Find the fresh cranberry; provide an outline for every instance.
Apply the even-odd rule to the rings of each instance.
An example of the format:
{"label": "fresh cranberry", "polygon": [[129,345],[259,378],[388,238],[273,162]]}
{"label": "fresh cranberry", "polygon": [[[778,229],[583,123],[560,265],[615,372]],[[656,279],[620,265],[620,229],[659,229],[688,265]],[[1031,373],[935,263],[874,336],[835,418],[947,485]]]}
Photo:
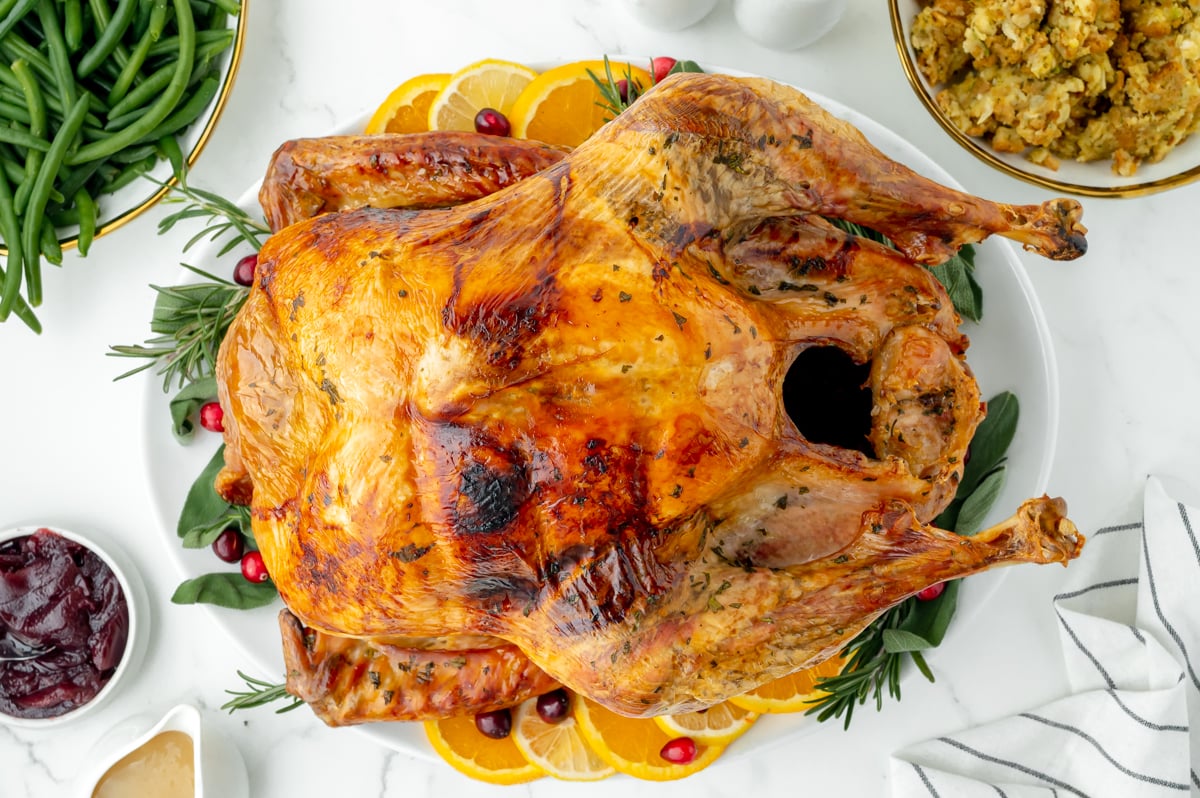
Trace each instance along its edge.
{"label": "fresh cranberry", "polygon": [[691,737],[678,737],[667,742],[660,751],[660,755],[664,760],[676,764],[688,764],[696,758],[698,751],[697,745]]}
{"label": "fresh cranberry", "polygon": [[240,532],[237,527],[228,527],[222,531],[212,543],[212,549],[218,558],[229,563],[238,562],[243,557],[243,542]]}
{"label": "fresh cranberry", "polygon": [[629,103],[629,85],[627,79],[619,79],[616,84],[620,99],[624,103]]}
{"label": "fresh cranberry", "polygon": [[929,586],[918,592],[916,595],[919,600],[928,601],[938,597],[945,591],[945,582],[940,582]]}
{"label": "fresh cranberry", "polygon": [[246,553],[241,559],[241,569],[243,577],[248,581],[255,583],[265,582],[269,577],[262,555],[259,551],[251,551]]}
{"label": "fresh cranberry", "polygon": [[236,263],[233,274],[234,281],[240,285],[245,286],[249,286],[253,284],[254,277],[258,259],[256,254],[252,254],[243,257]]}
{"label": "fresh cranberry", "polygon": [[568,716],[570,708],[569,698],[565,690],[561,688],[537,697],[536,706],[538,714],[543,721],[550,724],[558,724]]}
{"label": "fresh cranberry", "polygon": [[494,739],[502,739],[510,735],[512,728],[512,718],[511,713],[507,708],[488,712],[479,713],[475,715],[475,724],[480,733]]}
{"label": "fresh cranberry", "polygon": [[653,78],[655,84],[663,80],[670,72],[677,62],[675,58],[659,56],[661,57],[654,57],[651,62],[652,66]]}
{"label": "fresh cranberry", "polygon": [[202,427],[207,430],[214,432],[223,432],[223,411],[219,403],[214,401],[206,403],[201,406],[199,413],[199,420]]}
{"label": "fresh cranberry", "polygon": [[506,136],[510,135],[511,129],[510,122],[503,113],[491,108],[484,108],[479,111],[474,120],[474,124],[476,132],[487,135]]}

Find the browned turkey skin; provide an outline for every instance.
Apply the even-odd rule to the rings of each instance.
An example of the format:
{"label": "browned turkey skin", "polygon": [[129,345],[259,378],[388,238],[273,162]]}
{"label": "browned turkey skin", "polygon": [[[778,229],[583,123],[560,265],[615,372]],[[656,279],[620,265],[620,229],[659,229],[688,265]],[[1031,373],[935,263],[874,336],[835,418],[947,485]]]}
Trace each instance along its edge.
{"label": "browned turkey skin", "polygon": [[[527,176],[496,149],[496,170],[525,177],[490,194],[472,181],[478,168],[448,169],[436,203],[403,164],[383,176],[362,166],[380,146],[429,153],[403,162],[441,161],[439,139],[335,141],[339,180],[307,182],[298,201],[287,148],[265,182],[264,197],[300,216],[383,195],[392,205],[450,205],[459,180],[468,203],[438,210],[343,209],[284,227],[262,248],[256,285],[222,345],[217,374],[227,419],[223,494],[250,500],[255,536],[288,609],[281,617],[290,688],[331,724],[441,716],[503,706],[561,683],[627,715],[649,715],[703,707],[830,656],[887,608],[931,584],[1010,562],[1068,562],[1083,545],[1060,500],[1031,499],[1007,522],[967,540],[927,525],[954,495],[968,443],[983,413],[951,301],[923,267],[993,233],[1008,236],[1051,258],[1075,258],[1085,247],[1078,203],[1064,199],[1030,207],[994,204],[932,183],[882,156],[856,131],[785,86],[713,75],[679,75],[665,81],[573,153]],[[799,352],[816,345],[835,345],[871,369],[870,455],[804,439],[783,408],[780,383]],[[899,253],[839,232],[821,217],[840,217],[877,229],[897,242]],[[310,164],[320,164],[320,140],[307,143]]]}

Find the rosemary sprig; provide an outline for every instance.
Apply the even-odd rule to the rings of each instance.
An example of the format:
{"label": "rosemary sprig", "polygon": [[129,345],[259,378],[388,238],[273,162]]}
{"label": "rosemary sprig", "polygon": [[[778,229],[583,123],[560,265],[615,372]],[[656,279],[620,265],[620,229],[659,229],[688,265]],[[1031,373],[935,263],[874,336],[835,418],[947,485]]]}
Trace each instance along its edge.
{"label": "rosemary sprig", "polygon": [[[621,113],[650,88],[642,85],[634,79],[631,65],[626,65],[624,77],[615,78],[609,58],[604,56],[604,74],[603,79],[589,69],[588,74],[596,85],[603,100],[595,103],[612,115],[605,121],[610,121]],[[679,72],[701,72],[705,71],[695,62],[688,60],[679,60],[667,74],[673,74]],[[650,73],[653,81],[653,68],[651,64]]]}
{"label": "rosemary sprig", "polygon": [[[882,708],[885,691],[888,696],[897,701],[901,698],[900,677],[904,654],[890,652],[885,644],[885,631],[899,629],[912,612],[918,600],[911,598],[886,611],[853,640],[843,652],[848,661],[839,675],[822,679],[818,686],[822,691],[805,714],[815,714],[821,723],[832,717],[844,717],[844,729],[849,727],[855,706],[865,704],[868,699],[874,699],[877,710]],[[920,671],[932,682],[933,676],[920,651],[909,651],[910,655]]]}
{"label": "rosemary sprig", "polygon": [[285,683],[274,684],[257,679],[247,675],[239,670],[236,674],[246,683],[247,691],[228,690],[224,691],[234,697],[221,706],[222,710],[227,710],[231,713],[237,710],[251,709],[273,703],[279,700],[288,699],[291,703],[274,711],[279,714],[293,710],[302,705],[303,701],[287,692]]}
{"label": "rosemary sprig", "polygon": [[[156,334],[142,345],[116,345],[111,347],[110,356],[144,359],[145,363],[118,376],[119,380],[150,368],[162,375],[164,393],[212,376],[219,346],[230,324],[245,301],[249,289],[187,264],[181,265],[207,281],[170,287],[151,286],[157,293],[150,329]],[[267,226],[253,218],[233,202],[215,193],[190,186],[185,172],[180,172],[164,202],[185,204],[181,209],[159,221],[158,232],[163,235],[185,220],[202,219],[205,226],[183,245],[184,253],[201,240],[217,241],[226,238],[216,257],[223,256],[239,245],[247,245],[257,252],[270,231]]]}
{"label": "rosemary sprig", "polygon": [[162,375],[164,392],[169,392],[173,383],[180,387],[212,375],[219,346],[230,324],[246,300],[249,289],[189,265],[181,264],[187,269],[204,278],[207,282],[167,287],[151,286],[157,294],[151,325],[152,332],[157,334],[142,345],[115,345],[110,347],[110,356],[146,359],[145,363],[114,378],[119,380],[153,367]]}
{"label": "rosemary sprig", "polygon": [[205,237],[214,242],[228,234],[232,234],[216,255],[221,256],[243,243],[250,245],[256,252],[261,248],[263,240],[271,233],[266,225],[250,216],[233,202],[212,192],[189,186],[186,181],[186,174],[182,174],[165,199],[164,203],[186,203],[183,208],[165,217],[159,222],[158,231],[160,235],[167,233],[181,221],[199,218],[206,220],[205,226],[183,246],[184,253]]}

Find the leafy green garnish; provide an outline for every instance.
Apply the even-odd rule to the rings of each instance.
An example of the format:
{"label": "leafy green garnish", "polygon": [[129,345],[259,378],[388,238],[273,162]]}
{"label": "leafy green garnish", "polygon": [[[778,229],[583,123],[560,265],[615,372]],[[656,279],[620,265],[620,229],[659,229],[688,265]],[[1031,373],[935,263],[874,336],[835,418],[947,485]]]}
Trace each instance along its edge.
{"label": "leafy green garnish", "polygon": [[1005,455],[1015,433],[1019,419],[1019,402],[1011,392],[1002,392],[989,400],[987,415],[976,431],[969,450],[970,456],[966,463],[956,497],[934,521],[935,526],[968,535],[977,532],[990,503],[984,506],[985,497],[990,495],[993,502],[1005,478]]}
{"label": "leafy green garnish", "polygon": [[185,581],[178,586],[171,598],[172,602],[178,604],[204,603],[232,609],[251,609],[270,605],[279,595],[272,581],[252,582],[244,578],[240,572],[217,572],[205,574]]}
{"label": "leafy green garnish", "polygon": [[206,282],[169,287],[151,286],[157,293],[150,329],[158,335],[147,340],[144,345],[113,345],[109,356],[143,359],[147,362],[116,377],[117,381],[155,366],[163,378],[163,391],[170,391],[173,384],[182,388],[212,375],[219,346],[229,326],[245,301],[249,289],[186,264],[181,265],[203,278]]}

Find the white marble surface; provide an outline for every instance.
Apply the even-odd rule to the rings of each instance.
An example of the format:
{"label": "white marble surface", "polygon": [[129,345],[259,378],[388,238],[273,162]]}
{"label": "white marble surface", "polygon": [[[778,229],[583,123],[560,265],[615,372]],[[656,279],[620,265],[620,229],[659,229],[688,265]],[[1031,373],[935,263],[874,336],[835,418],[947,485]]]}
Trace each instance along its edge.
{"label": "white marble surface", "polygon": [[[0,329],[0,526],[32,521],[102,532],[121,541],[142,571],[153,608],[154,636],[140,674],[104,707],[78,724],[46,734],[0,728],[0,797],[61,796],[104,731],[130,714],[164,710],[181,699],[204,707],[206,720],[235,739],[246,757],[254,798],[336,795],[377,796],[490,795],[499,790],[470,782],[439,762],[384,750],[352,731],[327,729],[304,711],[278,716],[266,710],[230,716],[217,711],[243,662],[205,612],[167,602],[177,580],[143,473],[143,382],[111,382],[125,363],[104,357],[109,344],[143,341],[153,296],[146,284],[173,280],[186,232],[156,237],[158,209],[97,243],[91,256],[45,272],[44,335],[37,339],[15,322]],[[371,109],[399,81],[418,72],[449,71],[485,55],[529,61],[594,57],[607,53],[671,54],[766,74],[841,100],[877,119],[930,154],[971,191],[1004,201],[1042,201],[1048,193],[992,172],[954,145],[922,110],[899,68],[882,1],[851,0],[846,15],[830,34],[808,49],[783,54],[758,47],[738,32],[727,0],[699,25],[670,35],[642,28],[626,17],[615,0],[385,2],[381,0],[252,0],[246,54],[224,118],[193,173],[193,183],[235,196],[260,176],[274,147],[287,137],[317,134]],[[1059,359],[1063,412],[1050,492],[1065,496],[1081,529],[1136,517],[1143,477],[1150,472],[1195,479],[1200,473],[1200,427],[1192,416],[1200,387],[1200,328],[1193,319],[1200,285],[1195,253],[1200,184],[1133,200],[1084,200],[1091,250],[1084,259],[1063,265],[1021,255],[1046,310]],[[1066,691],[1050,597],[1066,574],[1061,568],[1015,568],[993,599],[929,658],[938,682],[907,681],[903,704],[860,712],[848,733],[837,726],[723,759],[703,774],[673,785],[653,785],[620,778],[588,786],[545,781],[507,790],[509,795],[887,795],[887,755],[905,744],[1037,705]]]}

